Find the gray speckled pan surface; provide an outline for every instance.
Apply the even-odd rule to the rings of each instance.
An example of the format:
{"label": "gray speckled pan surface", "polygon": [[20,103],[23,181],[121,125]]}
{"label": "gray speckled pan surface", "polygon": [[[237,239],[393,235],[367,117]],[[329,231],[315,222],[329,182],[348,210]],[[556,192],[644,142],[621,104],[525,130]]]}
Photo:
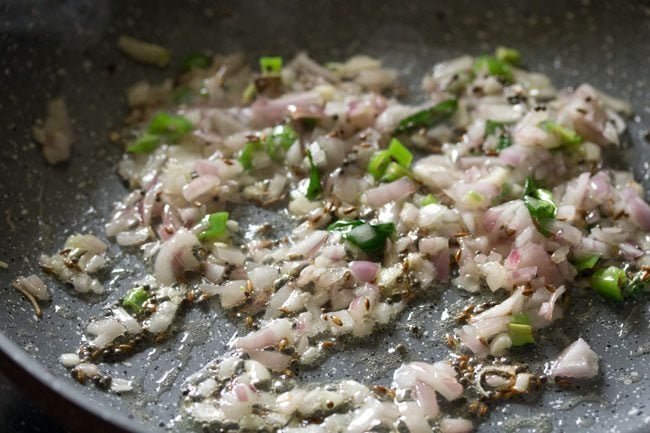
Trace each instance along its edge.
{"label": "gray speckled pan surface", "polygon": [[[75,296],[48,278],[54,296],[41,322],[33,321],[31,308],[8,283],[15,275],[33,273],[39,253],[55,251],[69,233],[82,230],[99,233],[113,203],[126,191],[114,170],[121,151],[106,140],[125,114],[124,88],[140,78],[159,79],[173,72],[138,65],[120,55],[115,46],[118,34],[125,33],[164,44],[174,50],[176,62],[192,50],[210,49],[215,52],[248,51],[254,60],[259,54],[277,53],[287,56],[303,48],[323,62],[359,52],[381,57],[389,65],[404,70],[404,80],[417,88],[422,72],[434,62],[466,52],[477,54],[503,44],[521,49],[530,68],[548,73],[559,87],[587,81],[608,92],[630,100],[635,108],[625,158],[648,189],[650,182],[650,148],[644,137],[650,127],[650,4],[646,2],[533,1],[523,2],[436,1],[342,2],[309,1],[241,2],[120,1],[91,0],[71,1],[4,0],[0,7],[0,259],[11,265],[0,273],[0,346],[4,351],[0,366],[12,365],[10,360],[21,360],[30,373],[44,379],[45,384],[22,379],[33,395],[48,396],[48,389],[55,389],[60,398],[48,397],[47,405],[64,418],[74,403],[95,416],[137,431],[160,431],[176,414],[180,383],[192,372],[221,351],[239,325],[216,309],[198,308],[185,314],[170,342],[138,353],[123,363],[106,366],[118,377],[134,377],[138,391],[122,398],[75,384],[57,360],[60,353],[75,350],[86,321],[119,297],[142,270],[136,258],[110,248],[122,271],[105,276],[110,295],[95,302]],[[540,432],[638,432],[650,430],[650,341],[648,304],[642,300],[612,307],[590,296],[577,293],[570,316],[543,335],[542,349],[515,353],[514,357],[535,365],[582,335],[601,356],[601,377],[566,391],[553,388],[527,401],[498,405],[478,430],[485,432],[535,431]],[[435,294],[403,315],[401,321],[371,342],[331,356],[320,369],[302,373],[309,380],[349,377],[363,381],[387,382],[391,372],[403,359],[389,348],[402,341],[409,349],[405,359],[439,359],[446,353],[442,337],[453,324],[440,319],[446,308],[453,313],[459,295],[451,291]],[[47,98],[64,95],[75,125],[76,140],[71,163],[55,168],[46,165],[31,138],[31,124],[44,113]],[[102,425],[79,411],[73,429]],[[415,338],[408,329],[413,322],[427,330],[421,338]],[[24,361],[24,350],[34,361]],[[20,369],[9,374],[20,377]]]}

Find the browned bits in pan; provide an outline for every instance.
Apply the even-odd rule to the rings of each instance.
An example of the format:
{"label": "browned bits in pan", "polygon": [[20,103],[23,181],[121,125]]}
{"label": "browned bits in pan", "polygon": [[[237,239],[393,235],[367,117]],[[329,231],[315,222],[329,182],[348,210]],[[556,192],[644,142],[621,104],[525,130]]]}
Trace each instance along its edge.
{"label": "browned bits in pan", "polygon": [[472,316],[475,308],[475,304],[471,304],[467,306],[466,306],[460,314],[456,317],[456,321],[460,323],[464,323],[468,321]]}
{"label": "browned bits in pan", "polygon": [[76,368],[71,371],[72,377],[76,380],[81,384],[85,384],[87,377],[84,372]]}
{"label": "browned bits in pan", "polygon": [[548,284],[545,284],[544,286],[546,290],[550,292],[550,293],[554,293],[556,291],[556,287],[552,285]]}
{"label": "browned bits in pan", "polygon": [[473,401],[475,402],[470,403],[468,409],[471,414],[478,417],[484,417],[487,413],[489,409],[488,405],[482,402],[478,401]]}
{"label": "browned bits in pan", "polygon": [[568,380],[564,378],[559,377],[555,377],[554,381],[560,388],[565,389],[571,389],[572,387],[571,382]]}
{"label": "browned bits in pan", "polygon": [[90,353],[89,358],[92,361],[99,359],[103,354],[104,353],[104,349],[97,349]]}
{"label": "browned bits in pan", "polygon": [[525,286],[524,287],[524,291],[521,293],[525,296],[531,296],[535,291],[535,290],[531,284],[529,283],[531,282],[526,282]]}
{"label": "browned bits in pan", "polygon": [[331,341],[324,341],[320,343],[321,350],[322,349],[329,349],[334,347],[335,345],[335,343]]}
{"label": "browned bits in pan", "polygon": [[395,398],[395,394],[394,390],[385,387],[380,385],[375,385],[377,386],[372,386],[370,389],[378,396],[382,398],[387,398],[391,399]]}
{"label": "browned bits in pan", "polygon": [[449,334],[446,334],[445,336],[447,345],[452,349],[456,349],[458,344],[456,339],[453,335]]}

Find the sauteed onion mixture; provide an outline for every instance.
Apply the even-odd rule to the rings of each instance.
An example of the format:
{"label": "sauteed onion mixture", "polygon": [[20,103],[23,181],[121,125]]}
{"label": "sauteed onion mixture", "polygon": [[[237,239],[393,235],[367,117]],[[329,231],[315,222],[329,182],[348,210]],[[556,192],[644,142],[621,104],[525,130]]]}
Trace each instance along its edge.
{"label": "sauteed onion mixture", "polygon": [[[58,253],[41,257],[41,267],[81,293],[104,293],[101,270],[111,265],[104,237],[141,256],[151,271],[103,316],[91,322],[79,349],[60,358],[76,377],[126,393],[133,384],[102,373],[100,364],[165,338],[182,308],[209,302],[216,316],[232,310],[246,329],[231,339],[230,348],[191,377],[179,395],[183,417],[218,430],[334,432],[396,431],[457,433],[471,431],[493,401],[533,392],[552,378],[558,381],[594,378],[599,372],[598,356],[582,338],[573,342],[541,372],[509,361],[508,354],[519,347],[539,343],[536,334],[566,315],[572,290],[586,290],[615,303],[647,290],[650,266],[650,207],[630,172],[607,169],[602,154],[619,146],[630,106],[585,84],[557,91],[545,75],[525,70],[518,51],[502,47],[491,55],[464,56],[435,64],[422,80],[422,91],[407,102],[396,71],[365,55],[322,66],[302,52],[288,63],[277,57],[263,57],[253,69],[242,55],[190,55],[178,77],[155,84],[140,82],[127,91],[131,109],[123,139],[126,151],[118,170],[132,190],[118,205],[103,234],[73,234]],[[314,369],[342,342],[364,339],[390,326],[410,306],[443,290],[470,292],[447,336],[448,358],[405,363],[394,372],[391,387],[347,380],[302,384],[294,372],[303,365]],[[246,225],[235,216],[240,208],[270,210],[280,218]],[[47,289],[37,276],[17,279],[15,286],[39,299],[47,299]],[[497,302],[479,302],[478,293],[493,292]]]}

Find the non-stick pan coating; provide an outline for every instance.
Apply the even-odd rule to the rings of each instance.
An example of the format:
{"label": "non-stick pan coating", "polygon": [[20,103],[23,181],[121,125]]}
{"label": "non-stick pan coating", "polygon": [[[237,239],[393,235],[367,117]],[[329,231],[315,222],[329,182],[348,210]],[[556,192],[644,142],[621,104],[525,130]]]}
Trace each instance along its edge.
{"label": "non-stick pan coating", "polygon": [[[188,52],[205,49],[221,52],[246,51],[253,61],[260,54],[290,55],[305,49],[321,61],[337,60],[357,52],[382,57],[388,65],[404,71],[406,80],[416,88],[422,73],[434,62],[464,53],[480,54],[503,44],[521,49],[530,69],[544,71],[560,86],[587,82],[633,103],[636,115],[630,122],[629,148],[624,151],[638,178],[649,188],[650,150],[645,137],[650,126],[650,42],[650,6],[648,2],[530,1],[523,2],[429,1],[252,1],[240,2],[120,1],[90,0],[72,1],[6,0],[0,4],[0,147],[0,259],[10,264],[9,270],[0,270],[0,315],[0,364],[29,392],[62,418],[76,419],[75,430],[100,431],[92,417],[135,431],[161,431],[176,414],[181,381],[222,350],[239,325],[221,314],[220,309],[197,308],[185,314],[169,342],[134,355],[124,363],[106,366],[116,377],[135,377],[136,392],[123,398],[76,384],[57,360],[60,353],[74,351],[87,321],[120,296],[142,270],[136,257],[111,248],[113,260],[124,271],[106,276],[109,295],[94,302],[79,297],[47,277],[54,298],[41,321],[35,321],[29,303],[9,285],[12,277],[36,271],[38,254],[55,251],[68,234],[77,231],[100,233],[113,204],[126,191],[114,170],[122,152],[106,138],[125,115],[124,88],[141,78],[158,79],[174,73],[136,64],[116,51],[116,38],[124,33],[172,47],[176,64]],[[641,432],[650,421],[648,304],[640,300],[613,306],[594,298],[577,299],[569,317],[549,331],[539,349],[513,356],[534,363],[554,354],[581,334],[601,356],[602,376],[567,391],[551,390],[527,402],[498,405],[480,429],[485,432],[513,431],[517,426],[532,425],[539,431],[577,432],[596,431]],[[453,325],[439,319],[459,296],[451,290],[407,311],[397,325],[371,343],[331,356],[320,369],[303,373],[310,381],[345,377],[387,383],[391,370],[404,360],[388,350],[400,341],[408,347],[407,359],[439,359],[447,354],[441,338]],[[44,115],[47,98],[60,95],[66,99],[75,127],[76,140],[71,161],[61,167],[47,167],[30,134],[35,119]],[[417,339],[409,329],[410,324],[418,324],[427,332]],[[265,218],[250,211],[246,218]]]}

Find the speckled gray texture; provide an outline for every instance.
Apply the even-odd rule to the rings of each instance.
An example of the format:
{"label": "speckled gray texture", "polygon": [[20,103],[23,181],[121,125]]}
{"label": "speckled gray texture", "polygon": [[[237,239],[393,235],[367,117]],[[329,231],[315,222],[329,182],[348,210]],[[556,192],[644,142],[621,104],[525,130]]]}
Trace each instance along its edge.
{"label": "speckled gray texture", "polygon": [[[29,304],[8,286],[12,277],[33,272],[39,253],[54,251],[71,231],[99,232],[115,201],[126,191],[114,170],[121,151],[106,139],[109,132],[118,127],[125,112],[124,88],[142,77],[157,80],[173,72],[138,65],[120,55],[114,43],[121,32],[161,43],[173,49],[175,63],[191,50],[210,49],[217,53],[245,49],[253,59],[260,54],[288,55],[305,49],[324,62],[357,52],[382,57],[388,65],[402,69],[406,82],[416,89],[422,72],[436,61],[468,52],[476,55],[502,44],[520,48],[530,68],[548,73],[559,87],[586,82],[631,101],[635,109],[625,156],[647,188],[650,184],[650,149],[644,138],[650,126],[650,6],[648,2],[609,2],[541,1],[514,2],[438,1],[273,2],[65,1],[8,0],[0,3],[0,147],[0,259],[10,264],[9,270],[0,270],[0,330],[59,378],[51,384],[66,393],[73,389],[85,398],[103,418],[121,418],[135,429],[157,431],[175,416],[180,382],[189,374],[222,350],[239,325],[216,310],[199,308],[185,314],[170,342],[134,355],[125,363],[107,367],[119,377],[136,377],[136,393],[123,399],[74,384],[57,361],[59,353],[75,350],[86,321],[127,290],[130,281],[143,271],[136,257],[110,249],[124,271],[104,276],[110,294],[94,303],[74,295],[47,278],[54,295],[42,321],[34,322]],[[531,425],[537,432],[646,431],[650,418],[648,303],[640,301],[614,307],[578,293],[571,315],[542,337],[551,355],[581,334],[602,357],[602,376],[566,392],[554,388],[527,402],[498,405],[479,430],[483,432],[511,431]],[[440,317],[447,308],[454,313],[458,295],[454,291],[436,294],[408,311],[397,325],[359,347],[332,355],[320,369],[302,373],[310,380],[349,377],[363,381],[375,380],[386,383],[388,373],[403,360],[389,349],[401,341],[409,348],[405,359],[437,359],[446,355],[442,337],[453,325]],[[46,165],[32,140],[30,129],[37,117],[43,117],[47,98],[59,95],[67,100],[77,138],[70,163],[54,168]],[[515,352],[515,357],[535,365],[547,355],[536,349],[528,353]],[[417,339],[409,329],[415,323],[427,331]]]}

